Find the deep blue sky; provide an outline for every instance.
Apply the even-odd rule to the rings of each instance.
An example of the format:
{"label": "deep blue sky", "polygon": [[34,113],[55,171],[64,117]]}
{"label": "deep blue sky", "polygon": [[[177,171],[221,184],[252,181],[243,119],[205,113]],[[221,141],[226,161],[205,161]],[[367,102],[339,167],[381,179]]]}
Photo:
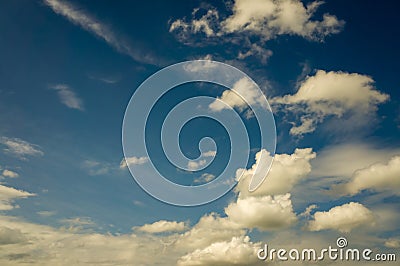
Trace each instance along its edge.
{"label": "deep blue sky", "polygon": [[[270,98],[296,92],[296,82],[305,64],[308,68],[305,74],[314,75],[317,69],[363,74],[373,77],[377,90],[390,95],[390,101],[379,106],[377,115],[379,122],[374,124],[373,129],[349,131],[341,136],[322,127],[300,138],[289,135],[290,125],[283,114],[276,114],[278,140],[276,153],[292,153],[296,147],[311,147],[318,152],[327,146],[348,141],[363,142],[384,147],[398,147],[400,143],[399,86],[398,70],[400,39],[398,16],[399,4],[395,1],[328,1],[319,8],[314,17],[318,19],[327,12],[346,22],[342,31],[325,38],[323,42],[307,40],[299,36],[283,35],[263,44],[274,53],[264,65],[252,57],[241,60],[236,58],[237,46],[224,42],[195,46],[185,45],[169,32],[171,21],[185,17],[189,19],[193,9],[202,5],[225,9],[219,1],[208,1],[206,5],[200,1],[119,1],[115,4],[108,1],[68,1],[111,28],[117,36],[126,41],[140,55],[150,54],[155,63],[143,62],[115,49],[102,39],[65,18],[40,1],[21,1],[0,1],[0,136],[21,139],[39,146],[44,156],[29,156],[24,160],[0,151],[0,166],[19,172],[19,178],[3,179],[2,184],[38,194],[28,200],[17,201],[20,206],[6,213],[10,215],[22,217],[29,221],[60,227],[60,220],[71,217],[88,217],[96,223],[98,232],[129,232],[132,227],[162,219],[195,222],[207,212],[221,212],[235,196],[233,192],[212,203],[200,207],[185,208],[168,205],[149,196],[136,184],[126,169],[118,169],[122,158],[121,129],[124,112],[129,99],[139,84],[156,71],[170,64],[211,55],[214,60],[232,63],[255,80]],[[81,101],[81,108],[70,108],[61,102],[54,86],[64,83]],[[183,146],[189,154],[197,153],[197,144],[191,148],[189,144],[194,140],[188,139]],[[198,93],[194,87],[192,93],[179,92],[174,100]],[[53,216],[47,217],[36,214],[43,210],[55,212]],[[295,203],[295,212],[302,212],[306,206]],[[188,138],[199,130],[195,127],[187,131]],[[196,126],[215,133],[212,125],[204,126]],[[222,91],[214,90],[213,95],[218,96]]]}

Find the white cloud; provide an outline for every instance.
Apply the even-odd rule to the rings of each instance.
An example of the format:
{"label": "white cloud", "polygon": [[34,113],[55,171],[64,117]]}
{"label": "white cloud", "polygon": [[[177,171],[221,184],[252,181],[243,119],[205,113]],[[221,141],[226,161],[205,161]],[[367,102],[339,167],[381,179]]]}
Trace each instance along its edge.
{"label": "white cloud", "polygon": [[134,228],[134,229],[142,232],[151,233],[156,233],[175,232],[179,232],[184,231],[187,229],[187,225],[183,222],[161,220],[150,224],[146,224],[142,226]]}
{"label": "white cloud", "polygon": [[277,229],[287,227],[294,223],[297,219],[293,211],[293,208],[289,193],[285,195],[283,195],[256,197],[248,197],[243,199],[239,198],[236,202],[230,204],[225,209],[225,213],[228,215],[229,219],[245,228],[256,228],[260,230],[266,230]]}
{"label": "white cloud", "polygon": [[0,137],[0,143],[7,147],[4,150],[4,151],[13,155],[23,160],[27,160],[27,156],[42,156],[44,153],[40,150],[40,146],[33,144],[18,138],[14,138]]}
{"label": "white cloud", "polygon": [[26,198],[31,196],[35,196],[36,195],[25,191],[15,189],[15,188],[5,186],[0,184],[0,210],[11,210],[18,207],[18,205],[13,205],[14,200],[22,198]]}
{"label": "white cloud", "polygon": [[60,100],[63,104],[69,108],[74,109],[76,109],[82,111],[84,110],[83,102],[69,86],[65,84],[57,84],[59,85],[51,86],[51,88],[57,91]]}
{"label": "white cloud", "polygon": [[224,241],[228,241],[234,236],[241,236],[245,234],[246,230],[243,230],[240,225],[231,221],[231,220],[225,217],[221,217],[214,213],[210,213],[212,214],[207,214],[201,217],[197,224],[196,224],[188,231],[180,235],[173,247],[178,249],[188,251],[192,251],[196,249],[201,249],[206,247],[216,242]]}
{"label": "white cloud", "polygon": [[396,195],[400,195],[400,156],[395,156],[390,159],[386,164],[382,163],[377,163],[363,169],[356,171],[351,178],[349,182],[342,184],[337,185],[332,188],[332,191],[341,195],[354,195],[359,193],[364,190],[381,191],[389,191]]}
{"label": "white cloud", "polygon": [[[220,97],[209,105],[210,109],[215,112],[223,110],[228,108],[227,105],[233,108],[238,108],[242,111],[247,105],[252,106],[258,103],[261,107],[265,105],[265,100],[264,96],[253,82],[248,78],[244,77],[238,81],[234,84],[231,90],[225,90],[221,97]],[[224,104],[222,102],[226,103],[226,105]]]}
{"label": "white cloud", "polygon": [[5,169],[2,174],[5,177],[14,178],[19,177],[19,174],[13,171]]}
{"label": "white cloud", "polygon": [[309,3],[306,7],[300,0],[281,0],[277,1],[269,0],[255,0],[250,2],[245,0],[236,0],[230,11],[233,14],[225,19],[221,19],[218,11],[212,8],[207,11],[203,16],[197,18],[199,9],[195,9],[192,14],[192,19],[188,22],[181,19],[172,22],[170,28],[170,32],[176,32],[181,39],[188,36],[188,33],[202,33],[209,37],[217,36],[220,37],[234,33],[247,33],[258,36],[264,40],[269,40],[275,38],[280,35],[297,35],[312,40],[323,40],[326,36],[340,32],[345,22],[339,20],[334,16],[327,13],[323,14],[322,20],[314,20],[312,19],[317,9],[322,2],[316,1]]}
{"label": "white cloud", "polygon": [[0,250],[0,265],[12,265],[29,264],[49,266],[52,265],[86,265],[90,264],[97,265],[154,265],[162,263],[169,265],[176,263],[176,258],[180,256],[175,254],[171,257],[163,253],[163,247],[159,239],[149,238],[151,237],[142,238],[132,234],[116,235],[85,232],[86,231],[75,232],[27,222],[14,217],[0,216],[0,242],[11,244]]}
{"label": "white cloud", "polygon": [[[277,154],[276,153],[269,172],[262,169],[268,168],[270,163],[269,159],[262,160],[261,152],[267,152],[264,150],[256,154],[256,162],[250,169],[244,170],[242,169],[238,170],[237,175],[241,177],[235,189],[239,194],[239,198],[243,198],[251,196],[260,196],[284,194],[291,191],[294,185],[302,178],[306,176],[310,173],[311,169],[310,161],[316,157],[316,155],[311,148],[307,148],[303,149],[296,149],[293,154]],[[249,186],[251,178],[258,173],[268,173],[266,178],[260,186],[254,192],[249,192]]]}
{"label": "white cloud", "polygon": [[194,171],[195,171],[202,168],[205,164],[206,166],[207,161],[204,159],[197,161],[189,161],[187,167],[189,170]]}
{"label": "white cloud", "polygon": [[133,157],[135,156],[131,157],[123,158],[121,162],[120,163],[120,169],[124,169],[125,168],[129,165],[140,165],[145,163],[148,162],[148,157],[142,156],[144,157]]}
{"label": "white cloud", "polygon": [[318,231],[330,229],[337,230],[341,232],[349,232],[353,229],[365,225],[372,225],[374,221],[374,216],[372,212],[361,204],[355,202],[351,202],[340,206],[332,207],[329,211],[325,212],[316,212],[314,215],[314,220],[310,221],[308,226],[310,231]]}
{"label": "white cloud", "polygon": [[[290,132],[293,135],[300,135],[314,131],[317,124],[321,123],[326,117],[331,116],[341,118],[342,122],[338,120],[336,127],[343,127],[343,121],[348,123],[346,125],[354,128],[364,126],[368,123],[375,117],[378,105],[388,100],[390,96],[380,92],[373,86],[374,80],[368,76],[355,73],[337,72],[327,72],[319,69],[314,76],[310,76],[300,83],[300,87],[296,93],[292,95],[287,95],[271,99],[271,103],[277,105],[283,105],[284,108],[300,115],[301,121],[301,125],[293,126]],[[349,117],[344,118],[345,114]]]}
{"label": "white cloud", "polygon": [[258,262],[256,253],[259,247],[260,247],[260,243],[251,243],[249,236],[243,236],[239,237],[234,237],[229,241],[216,242],[207,247],[203,249],[198,249],[186,255],[181,257],[178,262],[178,265],[182,266],[186,266],[215,265],[251,265]]}
{"label": "white cloud", "polygon": [[108,44],[115,49],[121,53],[128,55],[135,60],[141,62],[152,64],[157,64],[157,61],[154,56],[141,50],[134,49],[129,42],[124,39],[123,36],[116,35],[110,27],[99,20],[81,8],[76,6],[73,4],[65,1],[55,0],[44,0],[44,3],[50,7],[54,12],[63,16],[73,23],[81,27],[87,31],[104,40]]}
{"label": "white cloud", "polygon": [[215,178],[215,175],[207,173],[205,173],[200,176],[200,177],[195,179],[194,182],[195,183],[205,183],[209,182]]}

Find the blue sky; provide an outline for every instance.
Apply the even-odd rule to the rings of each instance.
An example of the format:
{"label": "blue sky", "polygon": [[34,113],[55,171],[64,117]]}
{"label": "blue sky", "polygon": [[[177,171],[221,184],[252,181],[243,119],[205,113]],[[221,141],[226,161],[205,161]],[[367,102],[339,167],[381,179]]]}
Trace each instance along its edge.
{"label": "blue sky", "polygon": [[[139,3],[123,0],[114,5],[108,1],[47,1],[4,1],[0,3],[0,200],[0,245],[7,245],[0,252],[0,260],[5,266],[28,262],[39,265],[99,263],[141,265],[232,265],[233,261],[214,250],[216,242],[249,255],[262,243],[270,242],[283,246],[297,246],[332,243],[343,233],[357,246],[364,246],[368,240],[374,249],[398,251],[400,244],[399,218],[400,150],[399,82],[396,74],[400,43],[397,16],[397,5],[393,2],[377,3],[373,1],[257,1],[146,1]],[[247,187],[259,149],[256,123],[240,112],[252,138],[252,148],[244,177],[233,190],[214,202],[194,207],[179,207],[164,203],[150,196],[135,182],[124,164],[121,137],[125,110],[132,95],[140,84],[155,72],[171,64],[194,59],[214,60],[235,66],[254,80],[268,99],[274,113],[277,133],[276,157],[267,180],[255,194],[248,194]],[[183,153],[192,158],[199,156],[198,143],[203,136],[212,136],[219,147],[214,163],[209,169],[194,174],[180,171],[166,162],[158,143],[158,130],[167,111],[182,100],[200,95],[223,98],[224,87],[207,84],[187,84],[177,88],[163,98],[153,113],[154,120],[149,137],[153,160],[161,162],[160,169],[175,181],[193,185],[202,174],[218,175],[228,159],[229,144],[223,129],[216,123],[200,119],[184,127],[180,137]],[[240,265],[259,265],[255,256],[236,258]],[[84,255],[75,257],[80,242],[88,247]],[[91,241],[97,239],[110,244],[97,246]],[[293,236],[303,241],[292,243]],[[64,245],[65,250],[58,248],[56,244]]]}

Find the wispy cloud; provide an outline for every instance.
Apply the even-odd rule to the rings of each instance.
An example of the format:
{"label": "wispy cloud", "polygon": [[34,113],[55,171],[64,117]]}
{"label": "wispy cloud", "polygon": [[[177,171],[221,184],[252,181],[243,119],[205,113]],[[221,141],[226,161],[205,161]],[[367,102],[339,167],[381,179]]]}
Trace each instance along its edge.
{"label": "wispy cloud", "polygon": [[83,102],[69,86],[65,84],[60,84],[56,85],[51,87],[51,88],[57,91],[59,97],[61,102],[66,106],[70,108],[79,110],[83,111],[84,109]]}
{"label": "wispy cloud", "polygon": [[134,49],[130,43],[121,36],[114,33],[110,26],[106,25],[102,22],[89,13],[71,3],[65,1],[55,0],[44,0],[44,3],[50,7],[54,12],[63,16],[73,23],[78,25],[87,31],[93,34],[102,39],[111,46],[121,53],[128,55],[136,61],[151,64],[158,65],[158,59],[154,56],[149,53],[144,52],[143,50]]}
{"label": "wispy cloud", "polygon": [[4,150],[5,152],[13,155],[23,160],[27,160],[27,156],[42,156],[44,153],[40,150],[40,146],[33,144],[30,143],[21,139],[17,138],[0,137],[0,144],[1,144],[5,146]]}

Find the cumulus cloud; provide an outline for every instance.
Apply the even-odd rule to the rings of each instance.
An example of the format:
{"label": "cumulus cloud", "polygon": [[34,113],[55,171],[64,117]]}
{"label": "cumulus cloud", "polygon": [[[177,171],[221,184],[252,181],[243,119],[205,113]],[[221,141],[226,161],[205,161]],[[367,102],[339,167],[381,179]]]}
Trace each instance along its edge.
{"label": "cumulus cloud", "polygon": [[84,110],[83,102],[69,86],[65,84],[57,84],[59,85],[51,86],[51,89],[57,91],[57,93],[61,102],[62,103],[69,108],[74,109],[76,109],[82,111]]}
{"label": "cumulus cloud", "polygon": [[44,0],[44,3],[52,9],[56,13],[63,16],[73,23],[81,27],[85,30],[91,33],[105,41],[109,45],[114,48],[119,52],[127,55],[139,62],[142,62],[150,64],[156,64],[158,63],[154,56],[141,50],[136,49],[132,47],[132,45],[121,36],[115,34],[111,27],[105,24],[83,9],[71,3],[66,1],[54,0]]}
{"label": "cumulus cloud", "polygon": [[[232,108],[237,108],[240,110],[244,110],[247,105],[252,106],[257,104],[260,106],[265,107],[265,97],[260,91],[257,87],[255,83],[248,78],[242,78],[234,84],[231,90],[225,90],[221,97],[220,97],[209,105],[210,110],[215,112],[223,110],[229,108],[228,105]],[[225,104],[221,103],[224,102]]]}
{"label": "cumulus cloud", "polygon": [[151,233],[156,233],[175,232],[179,232],[184,231],[187,229],[187,225],[183,222],[161,220],[150,224],[146,224],[142,226],[134,228],[134,229],[142,232]]}
{"label": "cumulus cloud", "polygon": [[7,153],[11,154],[19,158],[19,159],[26,160],[28,156],[42,156],[44,153],[41,151],[40,146],[33,144],[18,138],[14,138],[0,137],[0,145],[1,143],[5,147],[4,151]]}
{"label": "cumulus cloud", "polygon": [[293,207],[290,198],[290,193],[283,195],[256,197],[248,197],[243,199],[239,198],[237,202],[229,204],[225,209],[225,212],[232,221],[245,228],[256,228],[260,230],[269,230],[287,227],[294,223],[297,219],[293,211]]}
{"label": "cumulus cloud", "polygon": [[[256,154],[256,163],[248,170],[240,169],[237,172],[237,177],[240,177],[239,181],[235,189],[238,194],[239,192],[239,198],[243,198],[251,196],[260,196],[284,194],[290,192],[294,185],[310,173],[311,169],[310,161],[316,157],[316,155],[311,148],[307,148],[303,149],[296,149],[293,154],[276,154],[273,161],[269,172],[261,169],[268,168],[270,165],[270,160],[266,157],[261,157],[262,153],[267,151],[263,150]],[[264,174],[268,173],[263,183],[253,192],[249,192],[249,185],[252,177],[258,173]]]}
{"label": "cumulus cloud", "polygon": [[315,131],[317,125],[323,121],[329,116],[341,118],[342,123],[347,121],[350,127],[364,126],[375,117],[378,105],[383,103],[389,99],[389,95],[379,92],[374,86],[374,80],[369,76],[353,73],[318,70],[314,76],[309,76],[303,81],[295,94],[272,98],[270,102],[276,106],[280,105],[286,109],[300,116],[301,123],[292,127],[290,131],[291,135],[301,135]]}
{"label": "cumulus cloud", "polygon": [[148,157],[144,156],[142,157],[138,157],[132,156],[134,157],[129,157],[123,158],[121,162],[120,163],[120,169],[124,169],[125,168],[129,166],[127,165],[140,165],[145,163],[148,162]]}
{"label": "cumulus cloud", "polygon": [[318,1],[311,2],[305,6],[300,0],[281,0],[277,1],[269,0],[255,0],[250,2],[245,0],[236,0],[233,5],[228,7],[228,12],[233,14],[227,17],[220,15],[216,9],[210,8],[204,13],[198,8],[193,11],[191,20],[181,19],[173,21],[170,26],[170,32],[175,32],[181,40],[188,38],[190,34],[202,33],[207,37],[222,37],[229,34],[246,33],[257,36],[265,40],[273,39],[280,35],[297,35],[312,40],[323,40],[326,36],[340,32],[344,24],[344,22],[336,18],[336,16],[325,13],[321,20],[314,20],[313,17],[318,8],[323,3]]}
{"label": "cumulus cloud", "polygon": [[191,266],[210,265],[251,265],[258,262],[256,253],[259,247],[260,247],[260,243],[255,243],[251,242],[249,236],[242,236],[240,237],[234,237],[229,241],[216,242],[207,247],[203,249],[198,249],[186,255],[181,257],[178,262],[178,265],[183,266]]}
{"label": "cumulus cloud", "polygon": [[17,199],[30,197],[31,196],[35,196],[35,194],[20,190],[10,187],[5,186],[0,184],[0,210],[10,210],[18,207],[18,205],[14,205],[13,202]]}
{"label": "cumulus cloud", "polygon": [[314,215],[314,220],[310,221],[308,226],[309,230],[314,231],[318,231],[330,229],[335,230],[342,232],[349,232],[353,229],[360,226],[365,225],[369,225],[373,224],[374,220],[374,216],[372,212],[361,204],[354,202],[349,203],[331,208],[329,211],[323,212],[316,212]]}
{"label": "cumulus cloud", "polygon": [[2,174],[4,177],[15,178],[19,177],[19,174],[13,171],[5,169],[6,170],[3,170]]}
{"label": "cumulus cloud", "polygon": [[377,163],[363,169],[356,171],[351,178],[349,182],[342,184],[337,185],[332,187],[332,192],[337,193],[341,195],[354,195],[359,193],[364,190],[381,191],[389,191],[396,195],[400,195],[400,156],[394,156],[386,163]]}
{"label": "cumulus cloud", "polygon": [[47,265],[86,265],[90,264],[101,265],[154,265],[162,263],[169,265],[176,263],[176,259],[179,255],[174,254],[175,258],[168,256],[163,253],[163,247],[159,239],[145,238],[141,238],[133,234],[117,235],[94,233],[84,231],[77,233],[69,230],[59,229],[48,226],[31,223],[14,217],[0,216],[0,242],[6,244],[12,244],[0,250],[0,265],[18,265],[22,264]]}

